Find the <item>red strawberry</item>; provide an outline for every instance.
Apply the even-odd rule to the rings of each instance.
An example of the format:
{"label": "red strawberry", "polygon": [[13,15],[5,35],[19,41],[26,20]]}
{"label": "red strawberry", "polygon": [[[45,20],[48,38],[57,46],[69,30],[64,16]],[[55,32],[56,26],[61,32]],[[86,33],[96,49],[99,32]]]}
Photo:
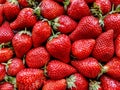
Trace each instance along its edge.
{"label": "red strawberry", "polygon": [[[4,78],[6,74],[5,66],[6,65],[0,64],[0,80],[1,82]],[[1,89],[0,88],[0,90],[1,90]]]}
{"label": "red strawberry", "polygon": [[3,6],[4,5],[0,4],[0,26],[2,24],[4,19],[3,14]]}
{"label": "red strawberry", "polygon": [[47,41],[47,40],[50,36],[52,31],[52,29],[48,23],[49,22],[39,21],[34,25],[32,32],[32,38],[34,47],[38,47],[43,44],[43,43]]}
{"label": "red strawberry", "polygon": [[55,18],[63,14],[64,14],[64,9],[61,5],[56,2],[52,0],[42,0],[42,1],[39,7],[40,7],[41,12],[42,16],[50,20]]}
{"label": "red strawberry", "polygon": [[4,4],[6,1],[7,0],[0,0],[0,4]]}
{"label": "red strawberry", "polygon": [[20,5],[20,6],[25,7],[29,7],[34,5],[35,4],[35,0],[18,0],[18,1]]}
{"label": "red strawberry", "polygon": [[116,7],[117,6],[120,4],[120,0],[110,0],[113,6],[113,3]]}
{"label": "red strawberry", "polygon": [[27,67],[34,68],[40,68],[46,64],[50,59],[50,55],[49,54],[44,47],[37,47],[39,48],[34,48],[29,51],[26,55],[26,64],[29,66]]}
{"label": "red strawberry", "polygon": [[[7,2],[5,3],[3,8],[4,14],[6,18],[6,19],[10,21],[10,20],[14,20],[16,18],[20,11],[20,8],[17,0],[7,0]],[[12,12],[12,13],[11,14],[11,12]]]}
{"label": "red strawberry", "polygon": [[81,74],[77,73],[76,73],[72,75],[68,78],[67,79],[68,89],[71,90],[88,90],[88,82]]}
{"label": "red strawberry", "polygon": [[15,35],[12,40],[12,44],[15,51],[15,53],[18,58],[22,58],[24,55],[25,54],[29,51],[32,46],[32,39],[30,35],[30,32],[26,31],[21,31],[16,34]]}
{"label": "red strawberry", "polygon": [[84,76],[90,78],[96,78],[100,72],[101,70],[101,66],[100,68],[99,62],[94,58],[90,57],[83,60],[79,61],[76,60],[71,62],[72,65]]}
{"label": "red strawberry", "polygon": [[43,86],[42,90],[66,90],[67,84],[66,85],[66,80],[64,79],[60,79],[62,80],[50,80],[46,81],[44,85]]}
{"label": "red strawberry", "polygon": [[[80,20],[81,18],[85,16],[89,16],[90,14],[90,10],[87,4],[84,0],[70,0],[70,3],[67,10],[67,14],[71,17],[76,20]],[[76,6],[77,6],[77,7],[76,8]]]}
{"label": "red strawberry", "polygon": [[116,55],[120,58],[120,34],[119,34],[116,39],[115,42],[115,51]]}
{"label": "red strawberry", "polygon": [[12,59],[9,61],[8,61],[7,65],[8,63],[7,68],[7,74],[11,76],[16,76],[16,74],[20,71],[25,68],[25,67],[22,60],[18,58],[14,58]]}
{"label": "red strawberry", "polygon": [[13,30],[22,29],[26,27],[33,27],[36,22],[37,22],[37,18],[34,14],[34,10],[31,8],[25,8],[21,10],[16,19],[16,20],[13,21],[10,25],[10,26]]}
{"label": "red strawberry", "polygon": [[8,82],[3,82],[5,83],[0,84],[0,90],[14,90],[14,85]]}
{"label": "red strawberry", "polygon": [[49,53],[54,57],[64,62],[64,63],[68,63],[70,60],[70,54],[71,44],[70,40],[68,36],[64,34],[61,34],[57,36],[52,38],[52,40],[49,40],[46,45],[46,47]]}
{"label": "red strawberry", "polygon": [[92,3],[96,1],[94,0],[85,0],[87,4],[88,3]]}
{"label": "red strawberry", "polygon": [[61,32],[62,33],[67,34],[72,32],[73,30],[74,32],[75,27],[76,29],[77,24],[73,19],[66,15],[62,15],[60,16],[55,19],[54,18],[53,28]]}
{"label": "red strawberry", "polygon": [[99,24],[99,20],[96,18],[92,16],[85,16],[87,17],[83,17],[79,22],[78,26],[76,28],[69,36],[72,41],[75,41],[80,39],[91,38],[95,38],[99,36],[102,32],[102,29]]}
{"label": "red strawberry", "polygon": [[93,39],[84,39],[76,41],[72,44],[72,52],[73,56],[74,56],[78,59],[84,59],[88,57],[91,53],[93,49],[95,44],[95,40]]}
{"label": "red strawberry", "polygon": [[46,68],[48,77],[50,77],[52,79],[61,79],[66,77],[74,73],[76,73],[76,69],[71,66],[68,64],[66,64],[57,60],[53,60],[49,62]]}
{"label": "red strawberry", "polygon": [[96,44],[95,45],[92,53],[93,57],[94,57],[98,60],[102,62],[108,62],[113,56],[114,52],[114,48],[113,35],[113,30],[108,30],[108,31],[101,34],[96,40]]}
{"label": "red strawberry", "polygon": [[18,90],[37,90],[42,86],[43,82],[45,79],[44,75],[42,70],[38,69],[33,69],[27,68],[29,69],[24,69],[22,70],[17,74],[16,79]]}
{"label": "red strawberry", "polygon": [[4,43],[11,42],[14,36],[14,34],[10,27],[9,22],[5,21],[0,28],[0,43]]}

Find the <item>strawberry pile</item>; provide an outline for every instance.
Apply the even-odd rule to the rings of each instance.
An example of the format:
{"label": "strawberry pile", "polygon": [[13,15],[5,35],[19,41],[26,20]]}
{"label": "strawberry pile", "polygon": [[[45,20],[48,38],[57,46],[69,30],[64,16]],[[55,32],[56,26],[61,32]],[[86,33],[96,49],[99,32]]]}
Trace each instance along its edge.
{"label": "strawberry pile", "polygon": [[0,90],[120,90],[120,0],[0,0]]}

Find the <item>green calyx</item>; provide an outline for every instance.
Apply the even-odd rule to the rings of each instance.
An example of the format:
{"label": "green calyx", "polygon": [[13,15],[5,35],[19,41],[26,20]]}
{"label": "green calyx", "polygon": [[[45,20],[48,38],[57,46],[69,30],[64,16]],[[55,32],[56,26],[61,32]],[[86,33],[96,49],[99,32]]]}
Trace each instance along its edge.
{"label": "green calyx", "polygon": [[11,47],[11,42],[6,42],[8,43],[1,43],[0,45],[0,49],[5,47],[6,46]]}
{"label": "green calyx", "polygon": [[55,18],[52,22],[53,23],[51,23],[54,30],[57,30],[60,25],[59,22],[59,18]]}
{"label": "green calyx", "polygon": [[31,36],[32,36],[31,32],[26,30],[28,29],[26,27],[25,30],[23,30],[17,33],[21,34],[19,35],[25,34]]}
{"label": "green calyx", "polygon": [[7,0],[12,4],[18,5],[18,1],[16,0]]}
{"label": "green calyx", "polygon": [[118,13],[120,12],[120,5],[119,5],[115,8],[114,4],[113,3],[112,8],[111,13],[110,11],[107,15],[109,14]]}
{"label": "green calyx", "polygon": [[6,62],[8,63],[3,63],[1,64],[5,65],[6,73],[8,69],[10,64],[12,63],[12,59],[11,59]]}
{"label": "green calyx", "polygon": [[34,0],[27,0],[27,1],[29,5],[29,6],[36,7],[37,2]]}
{"label": "green calyx", "polygon": [[100,84],[102,83],[99,82],[90,80],[89,86],[89,90],[99,90],[100,87],[101,89]]}
{"label": "green calyx", "polygon": [[64,0],[64,3],[63,1],[65,11],[66,11],[69,4],[70,4],[70,0]]}
{"label": "green calyx", "polygon": [[39,6],[34,9],[34,13],[39,19],[41,15],[40,14],[40,7]]}
{"label": "green calyx", "polygon": [[51,41],[53,38],[57,38],[60,33],[61,32],[57,32],[56,35],[52,29],[52,33],[53,35],[47,40]]}

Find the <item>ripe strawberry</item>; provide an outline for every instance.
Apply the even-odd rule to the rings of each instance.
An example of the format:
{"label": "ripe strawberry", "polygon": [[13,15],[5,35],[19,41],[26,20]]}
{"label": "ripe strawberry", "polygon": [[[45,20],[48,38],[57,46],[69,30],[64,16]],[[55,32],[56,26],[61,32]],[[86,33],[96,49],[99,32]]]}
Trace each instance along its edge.
{"label": "ripe strawberry", "polygon": [[[1,82],[4,78],[6,74],[5,66],[6,65],[0,64],[0,80]],[[0,90],[1,90],[1,89],[0,88]]]}
{"label": "ripe strawberry", "polygon": [[92,3],[96,1],[94,0],[85,0],[87,4],[88,3]]}
{"label": "ripe strawberry", "polygon": [[78,26],[76,28],[69,36],[72,41],[75,41],[80,39],[91,38],[96,38],[102,33],[102,29],[99,24],[99,20],[96,18],[92,16],[85,16],[87,17],[83,17],[79,22]]}
{"label": "ripe strawberry", "polygon": [[65,34],[72,33],[70,32],[74,31],[75,27],[76,29],[77,24],[73,19],[66,15],[62,15],[60,16],[55,19],[54,18],[53,28],[62,33]]}
{"label": "ripe strawberry", "polygon": [[36,22],[37,22],[37,18],[34,14],[34,10],[31,8],[25,8],[21,10],[16,19],[17,20],[15,20],[10,24],[10,28],[11,26],[12,30],[23,29],[26,27],[28,28],[29,27],[33,27]]}
{"label": "ripe strawberry", "polygon": [[6,1],[7,0],[0,0],[0,4],[4,4]]}
{"label": "ripe strawberry", "polygon": [[113,35],[113,30],[109,30],[105,32],[100,35],[96,40],[96,44],[95,45],[92,53],[93,57],[94,57],[98,60],[102,62],[108,62],[113,56],[114,52],[114,48]]}
{"label": "ripe strawberry", "polygon": [[30,32],[26,31],[21,31],[16,34],[15,35],[12,40],[12,44],[16,55],[18,58],[22,58],[24,55],[25,54],[29,51],[32,46],[32,39],[30,35]]}
{"label": "ripe strawberry", "polygon": [[21,7],[22,6],[23,8],[33,6],[35,4],[35,0],[18,0],[18,1]]}
{"label": "ripe strawberry", "polygon": [[27,67],[34,68],[40,68],[46,64],[50,59],[50,56],[46,49],[43,47],[36,47],[38,48],[34,48],[29,51],[26,55],[26,64],[29,66]]}
{"label": "ripe strawberry", "polygon": [[119,34],[116,39],[115,42],[115,51],[116,55],[120,58],[120,34]]}
{"label": "ripe strawberry", "polygon": [[39,5],[41,11],[40,11],[43,17],[44,17],[50,20],[55,18],[59,16],[64,14],[64,10],[63,6],[62,6],[56,2],[52,0],[42,0],[41,5],[40,3],[40,7]]}
{"label": "ripe strawberry", "polygon": [[[81,18],[85,16],[89,16],[90,14],[90,10],[87,4],[84,0],[70,0],[70,3],[67,9],[67,14],[71,17],[76,20],[80,20]],[[77,6],[77,7],[76,8],[76,6]]]}
{"label": "ripe strawberry", "polygon": [[38,69],[33,69],[27,68],[29,69],[24,69],[22,70],[17,74],[16,79],[18,90],[37,90],[42,86],[43,82],[45,79],[44,75],[42,70]]}
{"label": "ripe strawberry", "polygon": [[100,72],[101,70],[101,66],[100,68],[99,62],[94,58],[90,57],[83,60],[79,61],[76,60],[71,62],[72,65],[84,76],[90,78],[96,78]]}
{"label": "ripe strawberry", "polygon": [[[17,0],[7,0],[3,7],[4,14],[6,18],[6,19],[10,21],[15,19],[19,13],[20,12],[20,8]],[[11,14],[11,12],[12,12],[12,13]]]}
{"label": "ripe strawberry", "polygon": [[51,55],[56,58],[60,60],[65,63],[68,63],[70,60],[70,56],[71,44],[70,40],[68,36],[64,34],[61,34],[57,36],[52,38],[52,40],[49,40],[46,45],[46,48]]}
{"label": "ripe strawberry", "polygon": [[0,26],[2,24],[4,19],[3,14],[3,6],[4,5],[0,4]]}
{"label": "ripe strawberry", "polygon": [[91,53],[93,49],[95,44],[95,40],[93,39],[84,39],[76,41],[72,44],[72,52],[73,56],[74,56],[78,59],[84,59],[88,57]]}
{"label": "ripe strawberry", "polygon": [[60,79],[62,80],[49,80],[44,83],[42,90],[66,90],[67,84],[66,85],[66,80],[64,79]]}
{"label": "ripe strawberry", "polygon": [[68,64],[66,64],[57,60],[53,60],[49,62],[46,68],[48,77],[50,77],[52,79],[61,79],[66,77],[72,74],[77,72],[75,68],[74,68]]}
{"label": "ripe strawberry", "polygon": [[113,3],[116,7],[117,6],[120,4],[120,0],[110,0],[113,6]]}
{"label": "ripe strawberry", "polygon": [[14,34],[10,27],[9,22],[5,21],[0,28],[0,43],[4,43],[11,42],[14,36]]}
{"label": "ripe strawberry", "polygon": [[8,82],[3,82],[5,83],[0,84],[0,90],[14,90],[14,85]]}
{"label": "ripe strawberry", "polygon": [[34,25],[34,26],[32,30],[32,38],[34,47],[38,47],[43,44],[43,43],[47,41],[47,40],[50,36],[52,31],[52,29],[48,23],[49,22],[39,21]]}
{"label": "ripe strawberry", "polygon": [[67,81],[68,89],[71,90],[88,90],[88,82],[81,74],[77,73],[76,73],[72,75],[68,78],[67,77]]}

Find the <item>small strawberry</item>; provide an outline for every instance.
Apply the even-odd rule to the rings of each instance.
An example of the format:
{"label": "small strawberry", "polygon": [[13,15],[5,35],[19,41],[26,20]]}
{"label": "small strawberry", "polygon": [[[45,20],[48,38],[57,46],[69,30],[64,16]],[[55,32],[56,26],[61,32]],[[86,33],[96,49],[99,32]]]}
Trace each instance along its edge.
{"label": "small strawberry", "polygon": [[116,39],[115,42],[115,52],[118,58],[119,57],[120,59],[120,34],[119,34]]}
{"label": "small strawberry", "polygon": [[110,0],[113,6],[113,3],[116,7],[117,6],[120,4],[120,0]]}
{"label": "small strawberry", "polygon": [[96,1],[94,0],[85,0],[87,4],[88,3],[92,3]]}
{"label": "small strawberry", "polygon": [[99,24],[99,20],[96,18],[92,16],[85,16],[87,17],[83,17],[79,22],[78,26],[76,28],[69,36],[72,41],[75,41],[80,39],[91,38],[89,39],[93,38],[97,38],[102,32],[102,29],[100,25]]}
{"label": "small strawberry", "polygon": [[19,72],[16,77],[16,81],[18,89],[19,90],[37,90],[42,86],[43,82],[45,79],[44,75],[42,70],[38,69],[33,69],[27,68],[29,69],[24,69]]}
{"label": "small strawberry", "polygon": [[3,82],[5,83],[0,84],[0,90],[14,90],[14,85],[8,82]]}
{"label": "small strawberry", "polygon": [[12,44],[16,55],[18,58],[22,58],[24,55],[25,54],[29,51],[32,46],[32,39],[30,35],[30,32],[26,31],[21,31],[16,34],[15,35],[12,40]]}
{"label": "small strawberry", "polygon": [[77,60],[71,62],[72,65],[84,76],[90,78],[96,78],[100,72],[101,70],[101,65],[100,67],[99,63],[95,58],[89,57],[90,58],[85,58],[87,59],[77,61]]}
{"label": "small strawberry", "polygon": [[26,55],[26,64],[29,66],[27,67],[34,68],[40,68],[46,64],[50,59],[50,56],[46,49],[43,47],[36,47],[38,48],[34,48],[29,51]]}
{"label": "small strawberry", "polygon": [[[7,0],[4,5],[3,7],[3,11],[6,18],[6,19],[10,21],[15,19],[19,13],[20,12],[20,8],[17,0]],[[11,14],[11,12],[12,12],[12,13]]]}
{"label": "small strawberry", "polygon": [[71,44],[70,40],[68,36],[64,34],[59,34],[61,35],[53,36],[53,38],[47,42],[46,47],[46,48],[51,55],[56,58],[64,62],[64,63],[68,63],[70,60],[70,56]]}
{"label": "small strawberry", "polygon": [[[6,73],[5,66],[6,65],[0,64],[0,81],[2,81],[5,77]],[[0,90],[1,90],[1,89],[0,88]]]}
{"label": "small strawberry", "polygon": [[72,52],[73,56],[74,56],[78,59],[84,59],[88,57],[91,53],[93,49],[95,44],[95,40],[93,39],[80,39],[82,40],[75,41],[72,45]]}
{"label": "small strawberry", "polygon": [[38,47],[43,44],[43,43],[47,41],[47,40],[50,36],[52,32],[52,29],[48,23],[49,22],[39,21],[34,25],[34,26],[32,30],[32,39],[34,47]]}
{"label": "small strawberry", "polygon": [[26,27],[26,28],[33,27],[36,22],[37,22],[37,18],[34,14],[34,10],[31,8],[25,8],[23,9],[22,9],[15,20],[11,23],[10,22],[10,26],[12,30],[23,29]]}
{"label": "small strawberry", "polygon": [[0,4],[0,26],[2,24],[4,19],[3,14],[3,6],[4,5]]}
{"label": "small strawberry", "polygon": [[6,1],[7,0],[0,0],[0,4],[4,4]]}
{"label": "small strawberry", "polygon": [[30,7],[35,5],[35,0],[18,0],[18,1],[21,7],[22,6],[23,8],[27,7]]}
{"label": "small strawberry", "polygon": [[96,40],[96,44],[95,45],[92,53],[93,57],[94,57],[98,60],[102,62],[108,62],[113,56],[114,52],[114,48],[113,35],[114,34],[113,30],[109,30],[105,32],[100,35]]}
{"label": "small strawberry", "polygon": [[66,85],[66,80],[64,79],[60,79],[62,80],[49,80],[44,83],[42,90],[66,90],[67,84]]}
{"label": "small strawberry", "polygon": [[61,79],[66,77],[77,72],[75,68],[74,68],[68,64],[66,64],[57,60],[53,60],[49,62],[46,68],[48,77],[50,77],[50,78],[55,80],[56,79]]}
{"label": "small strawberry", "polygon": [[74,32],[75,27],[76,29],[77,24],[73,19],[66,15],[62,15],[60,16],[55,19],[54,18],[53,27],[54,29],[64,34],[68,34],[72,32],[73,30]]}

